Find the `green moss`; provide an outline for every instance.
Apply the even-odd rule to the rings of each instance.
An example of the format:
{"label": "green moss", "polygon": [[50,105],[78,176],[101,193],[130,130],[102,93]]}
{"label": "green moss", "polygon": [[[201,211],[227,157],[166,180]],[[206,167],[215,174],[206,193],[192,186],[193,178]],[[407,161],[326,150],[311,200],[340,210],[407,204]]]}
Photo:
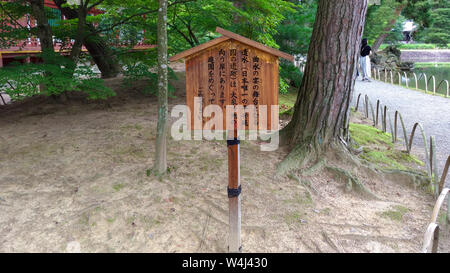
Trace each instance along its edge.
{"label": "green moss", "polygon": [[366,149],[364,149],[364,151],[361,157],[366,160],[370,162],[385,165],[386,167],[404,170],[407,168],[405,166],[397,162],[397,161],[388,155],[390,154],[385,152],[387,151],[381,151]]}
{"label": "green moss", "polygon": [[113,189],[117,192],[121,190],[124,186],[125,185],[118,183],[120,184],[117,184],[113,185]]}
{"label": "green moss", "polygon": [[442,225],[443,225],[447,222],[446,220],[447,216],[445,211],[441,210],[439,213],[438,218],[438,222]]}
{"label": "green moss", "polygon": [[128,124],[130,125],[125,125],[120,127],[121,130],[129,130],[133,129],[140,130],[143,128],[141,125],[137,124]]}
{"label": "green moss", "polygon": [[363,152],[360,157],[383,168],[406,170],[410,167],[407,167],[408,163],[414,163],[423,166],[424,163],[412,155],[395,148],[390,134],[381,131],[374,127],[366,125],[350,123],[349,128],[352,139],[363,147]]}
{"label": "green moss", "polygon": [[380,165],[389,169],[395,168],[394,169],[406,170],[409,168],[403,164],[407,163],[415,163],[422,166],[425,164],[415,157],[406,153],[405,152],[393,149],[385,149],[379,148],[373,149],[365,147],[363,149],[363,153],[361,154],[361,158],[373,163]]}
{"label": "green moss", "polygon": [[322,210],[321,209],[321,213],[322,213],[328,216],[331,215],[331,209],[330,208],[326,208]]}
{"label": "green moss", "polygon": [[122,156],[130,156],[134,158],[147,158],[146,152],[143,148],[139,147],[134,146],[136,145],[131,145],[129,146],[125,146],[117,147],[113,150],[113,154],[115,155]]}
{"label": "green moss", "polygon": [[444,62],[440,63],[434,62],[418,62],[414,63],[415,68],[427,68],[432,67],[445,68],[449,68],[450,66],[450,62]]}
{"label": "green moss", "polygon": [[291,88],[286,94],[279,94],[279,108],[280,106],[279,114],[281,115],[285,114],[292,115],[293,113],[293,108],[296,102],[297,97],[298,89],[294,88],[296,89]]}
{"label": "green moss", "polygon": [[89,225],[89,215],[87,213],[83,213],[81,217],[80,218],[80,223],[84,225]]}
{"label": "green moss", "polygon": [[296,193],[293,199],[288,199],[283,201],[288,204],[290,203],[297,204],[304,206],[308,206],[313,204],[313,201],[311,196],[309,192],[305,192],[303,195],[297,194]]}
{"label": "green moss", "polygon": [[301,212],[295,211],[296,212],[292,212],[285,215],[284,218],[285,222],[290,225],[292,224],[301,223],[301,219],[306,220],[305,217],[306,216],[305,214]]}
{"label": "green moss", "polygon": [[349,127],[350,134],[353,140],[354,140],[361,145],[374,144],[385,144],[391,147],[393,147],[391,134],[386,133],[374,127],[367,125],[351,123],[350,122]]}
{"label": "green moss", "polygon": [[424,166],[425,164],[425,163],[414,156],[403,151],[400,151],[396,150],[391,152],[391,157],[399,161],[401,161],[411,163],[415,163],[421,166]]}
{"label": "green moss", "polygon": [[402,221],[403,217],[406,213],[410,211],[408,208],[400,205],[397,205],[392,208],[392,209],[385,211],[381,213],[381,216],[395,221]]}

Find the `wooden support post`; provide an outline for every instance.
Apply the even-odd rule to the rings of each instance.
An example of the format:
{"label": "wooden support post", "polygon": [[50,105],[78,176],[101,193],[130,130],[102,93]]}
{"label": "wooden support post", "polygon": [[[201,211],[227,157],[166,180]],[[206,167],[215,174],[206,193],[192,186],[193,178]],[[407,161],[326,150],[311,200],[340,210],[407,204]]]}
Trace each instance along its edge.
{"label": "wooden support post", "polygon": [[2,53],[0,53],[0,68],[4,67],[3,66],[3,60]]}
{"label": "wooden support post", "polygon": [[229,208],[229,252],[236,253],[241,251],[241,203],[240,194],[241,190],[240,183],[240,166],[239,145],[239,141],[235,132],[233,140],[227,140],[228,152],[228,186]]}

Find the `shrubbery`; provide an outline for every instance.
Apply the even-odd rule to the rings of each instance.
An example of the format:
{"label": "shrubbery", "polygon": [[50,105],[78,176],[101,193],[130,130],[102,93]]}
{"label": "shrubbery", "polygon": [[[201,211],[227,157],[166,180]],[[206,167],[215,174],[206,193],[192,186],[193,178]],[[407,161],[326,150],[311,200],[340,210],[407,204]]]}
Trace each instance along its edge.
{"label": "shrubbery", "polygon": [[89,99],[104,99],[114,95],[113,91],[104,85],[104,81],[95,74],[88,65],[80,64],[76,66],[73,61],[66,57],[53,53],[42,53],[43,63],[31,63],[27,64],[13,63],[5,68],[0,69],[0,88],[10,96],[14,100],[19,100],[39,94],[49,95],[59,95],[69,91],[76,91],[86,93]]}
{"label": "shrubbery", "polygon": [[[417,50],[424,49],[445,49],[450,48],[450,44],[447,45],[447,46],[432,44],[416,43],[413,43],[409,44],[396,44],[395,46],[399,49],[404,49],[408,50],[408,49],[412,50],[417,49]],[[379,49],[380,50],[382,50],[391,45],[387,44],[382,44]]]}
{"label": "shrubbery", "polygon": [[282,95],[287,93],[290,86],[299,87],[301,83],[303,74],[302,73],[299,68],[294,65],[295,64],[284,62],[283,61],[280,65],[279,75],[280,81],[279,91]]}

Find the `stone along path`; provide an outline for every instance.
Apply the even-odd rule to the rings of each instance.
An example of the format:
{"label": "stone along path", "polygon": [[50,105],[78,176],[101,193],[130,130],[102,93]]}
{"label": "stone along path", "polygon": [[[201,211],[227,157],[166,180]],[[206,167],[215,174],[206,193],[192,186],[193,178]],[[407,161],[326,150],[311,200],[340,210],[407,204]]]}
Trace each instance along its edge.
{"label": "stone along path", "polygon": [[[429,136],[435,136],[437,149],[436,159],[440,176],[442,172],[447,158],[450,154],[450,98],[446,98],[427,94],[387,83],[374,80],[370,82],[363,82],[357,78],[355,85],[355,90],[353,95],[352,106],[356,105],[357,96],[361,93],[360,105],[359,110],[364,109],[361,107],[365,95],[367,95],[375,110],[377,98],[381,104],[387,106],[392,122],[394,122],[394,114],[397,109],[400,112],[404,121],[409,138],[414,122],[419,122],[424,128],[429,146]],[[413,146],[424,148],[421,134],[419,128],[417,128],[414,137]],[[398,136],[403,137],[400,121],[398,122]],[[450,187],[450,175],[448,175],[446,181],[446,185]],[[371,118],[371,111],[369,107],[369,115]],[[390,132],[389,125],[387,123],[388,131]]]}

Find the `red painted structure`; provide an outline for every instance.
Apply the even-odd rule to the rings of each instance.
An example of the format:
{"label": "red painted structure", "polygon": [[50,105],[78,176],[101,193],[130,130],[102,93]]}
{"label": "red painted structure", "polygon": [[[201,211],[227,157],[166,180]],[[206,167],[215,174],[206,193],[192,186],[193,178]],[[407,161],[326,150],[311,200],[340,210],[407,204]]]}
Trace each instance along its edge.
{"label": "red painted structure", "polygon": [[[41,52],[41,48],[39,40],[35,37],[32,37],[20,42],[15,46],[7,48],[0,48],[0,67],[5,66],[14,61],[19,61],[23,63],[39,62],[39,57],[35,56]],[[34,20],[28,15],[17,21],[23,26],[27,26],[28,23],[32,28],[36,25]],[[155,47],[155,45],[149,45],[142,43],[140,43],[134,47],[133,50],[144,50]],[[61,43],[54,42],[54,48],[55,52],[60,52],[67,55],[70,50],[65,49],[61,50]],[[51,0],[44,0],[45,7],[46,6],[56,10],[58,9],[55,3]],[[89,13],[93,15],[97,15],[102,13],[102,11],[94,8]],[[64,15],[61,15],[61,21],[66,19]],[[83,47],[82,51],[87,52],[87,50]],[[21,57],[23,58],[16,58]]]}

